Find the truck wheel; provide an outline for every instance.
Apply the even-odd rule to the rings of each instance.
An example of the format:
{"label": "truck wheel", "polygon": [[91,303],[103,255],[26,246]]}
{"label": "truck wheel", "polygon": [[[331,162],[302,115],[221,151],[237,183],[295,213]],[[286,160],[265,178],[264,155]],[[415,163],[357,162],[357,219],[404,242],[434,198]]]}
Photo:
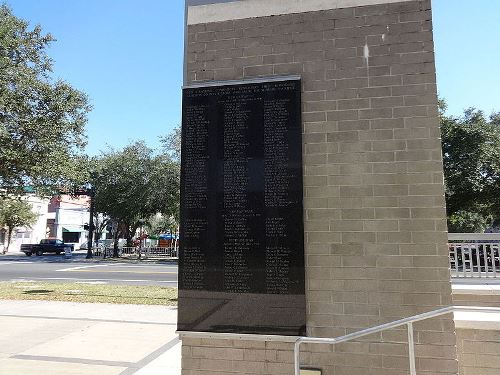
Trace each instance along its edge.
{"label": "truck wheel", "polygon": [[30,257],[32,254],[31,252],[26,252],[26,254],[25,252],[26,256]]}
{"label": "truck wheel", "polygon": [[42,256],[43,255],[43,251],[41,250],[36,250],[36,255],[38,256]]}

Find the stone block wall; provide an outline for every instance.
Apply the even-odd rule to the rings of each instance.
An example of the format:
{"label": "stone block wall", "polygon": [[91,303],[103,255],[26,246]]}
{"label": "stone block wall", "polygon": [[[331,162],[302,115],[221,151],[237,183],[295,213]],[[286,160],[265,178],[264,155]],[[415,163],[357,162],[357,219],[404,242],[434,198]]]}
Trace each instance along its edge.
{"label": "stone block wall", "polygon": [[490,327],[486,329],[457,329],[457,349],[459,361],[459,375],[496,375],[500,374],[500,332],[497,322],[496,328]]}
{"label": "stone block wall", "polygon": [[[186,84],[202,81],[232,80],[283,75],[301,75],[303,88],[304,221],[305,225],[307,332],[309,336],[334,337],[451,304],[451,295],[441,153],[437,105],[431,7],[429,0],[396,2],[376,0],[379,4],[187,25]],[[262,374],[293,374],[292,344],[286,343],[232,340],[216,340],[184,337],[183,342],[183,375]],[[408,374],[407,332],[403,329],[388,332],[360,341],[332,347],[324,346],[307,347],[302,362],[313,367],[321,367],[324,375],[391,375]],[[457,374],[454,325],[451,316],[416,324],[418,374]]]}
{"label": "stone block wall", "polygon": [[471,306],[494,307],[500,307],[500,291],[496,291],[487,293],[483,290],[473,290],[467,291],[461,290],[453,291],[452,299],[453,301],[453,305],[460,306]]}

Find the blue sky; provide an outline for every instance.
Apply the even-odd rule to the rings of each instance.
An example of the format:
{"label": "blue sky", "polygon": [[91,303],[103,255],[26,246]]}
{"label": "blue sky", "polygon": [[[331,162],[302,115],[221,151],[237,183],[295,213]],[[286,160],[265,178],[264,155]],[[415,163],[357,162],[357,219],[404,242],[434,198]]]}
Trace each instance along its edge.
{"label": "blue sky", "polygon": [[[7,0],[15,15],[29,21],[31,25],[41,24],[44,31],[52,33],[57,39],[48,52],[54,60],[55,77],[62,78],[88,94],[94,109],[89,117],[87,152],[96,154],[110,145],[119,149],[132,140],[143,139],[151,146],[157,147],[159,135],[164,135],[180,123],[182,74],[184,9],[183,0]],[[433,0],[436,60],[439,94],[447,100],[450,114],[459,115],[465,107],[474,106],[488,113],[500,109],[500,57],[498,16],[500,12],[500,0]]]}

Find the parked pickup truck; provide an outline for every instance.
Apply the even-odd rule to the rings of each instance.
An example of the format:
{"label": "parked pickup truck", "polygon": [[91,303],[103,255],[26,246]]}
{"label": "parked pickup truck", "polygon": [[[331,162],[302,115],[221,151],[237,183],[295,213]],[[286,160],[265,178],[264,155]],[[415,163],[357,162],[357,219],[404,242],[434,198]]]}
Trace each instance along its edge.
{"label": "parked pickup truck", "polygon": [[54,253],[59,254],[63,253],[68,249],[73,252],[73,244],[66,244],[62,241],[58,239],[42,239],[39,244],[21,244],[21,252],[24,252],[27,256],[31,256],[33,253],[40,257],[44,253]]}

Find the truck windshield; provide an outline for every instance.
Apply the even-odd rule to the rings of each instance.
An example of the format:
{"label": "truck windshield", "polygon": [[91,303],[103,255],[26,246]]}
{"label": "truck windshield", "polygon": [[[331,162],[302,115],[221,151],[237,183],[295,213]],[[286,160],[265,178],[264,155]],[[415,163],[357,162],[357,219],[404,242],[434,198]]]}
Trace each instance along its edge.
{"label": "truck windshield", "polygon": [[62,244],[63,242],[61,240],[51,239],[44,239],[40,241],[40,244]]}

